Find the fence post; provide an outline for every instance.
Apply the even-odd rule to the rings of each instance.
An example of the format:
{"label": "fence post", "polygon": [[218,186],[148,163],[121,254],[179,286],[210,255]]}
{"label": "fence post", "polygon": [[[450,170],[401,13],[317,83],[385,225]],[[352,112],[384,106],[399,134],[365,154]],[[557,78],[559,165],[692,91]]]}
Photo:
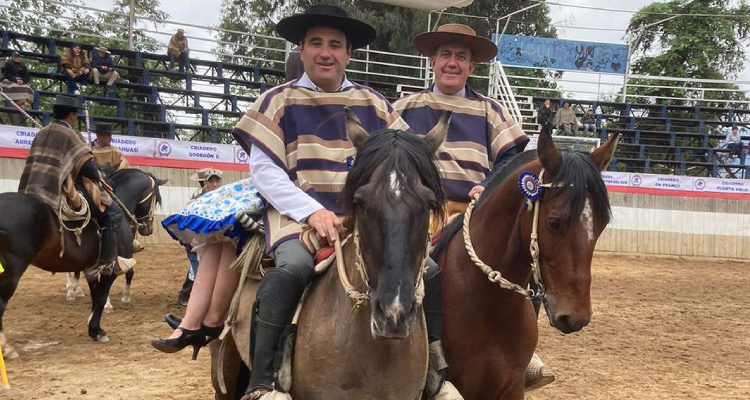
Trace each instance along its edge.
{"label": "fence post", "polygon": [[135,12],[134,6],[135,0],[130,0],[129,7],[129,16],[128,39],[128,48],[131,52],[133,49],[133,28],[134,24]]}

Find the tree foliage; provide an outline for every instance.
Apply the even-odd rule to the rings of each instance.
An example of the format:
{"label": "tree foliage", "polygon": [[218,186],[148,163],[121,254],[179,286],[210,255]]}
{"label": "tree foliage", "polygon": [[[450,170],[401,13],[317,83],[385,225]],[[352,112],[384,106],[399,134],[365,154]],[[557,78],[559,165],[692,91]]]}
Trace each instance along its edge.
{"label": "tree foliage", "polygon": [[[284,43],[251,36],[245,33],[273,35],[276,22],[284,17],[303,10],[314,4],[332,4],[346,9],[352,17],[365,21],[374,26],[378,32],[377,40],[369,47],[373,50],[394,53],[417,55],[412,46],[412,37],[428,30],[429,13],[423,11],[360,0],[222,0],[222,21],[219,28],[226,31],[218,31],[218,39],[223,43],[215,49],[222,61],[244,64],[259,63],[254,59],[244,59],[238,56],[278,60],[263,66],[279,69],[283,68],[284,52]],[[449,12],[486,17],[482,18],[470,18],[447,14],[441,15],[438,22],[437,14],[432,14],[432,25],[454,22],[470,25],[479,35],[490,38],[496,29],[496,19],[529,5],[526,0],[476,0],[467,8],[446,10]],[[550,37],[556,37],[556,32],[550,23],[548,6],[543,5],[514,16],[505,33]],[[402,68],[372,64],[369,72],[416,76],[424,72],[407,66],[420,66],[420,60],[370,53],[370,61],[402,65]],[[522,73],[542,76],[544,72],[527,70]],[[355,52],[353,63],[357,70],[356,60],[365,58]],[[486,80],[471,83],[476,86],[486,86]],[[375,76],[374,80],[389,81],[389,77]],[[486,65],[476,72],[486,75]],[[267,51],[269,47],[279,51]]]}
{"label": "tree foliage", "polygon": [[[745,59],[750,31],[750,5],[744,0],[672,0],[662,3],[654,3],[643,8],[631,18],[628,31],[635,60],[631,67],[634,74],[700,79],[735,80],[746,64]],[[654,82],[649,80],[648,84],[663,86],[680,86],[686,89],[635,88],[631,93],[647,96],[702,98],[708,99],[725,98],[743,99],[742,93],[707,91],[704,95],[693,89],[696,85],[671,81]],[[725,84],[710,84],[702,86],[723,89],[736,89],[737,85]],[[666,20],[670,14],[708,14],[714,16],[680,16]],[[674,103],[678,101],[656,98],[657,102]],[[636,84],[645,82],[636,79]]]}

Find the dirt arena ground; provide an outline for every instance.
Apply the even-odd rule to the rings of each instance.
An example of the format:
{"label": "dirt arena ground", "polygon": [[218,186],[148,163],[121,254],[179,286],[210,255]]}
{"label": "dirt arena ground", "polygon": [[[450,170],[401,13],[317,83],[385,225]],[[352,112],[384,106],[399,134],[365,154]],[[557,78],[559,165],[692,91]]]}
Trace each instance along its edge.
{"label": "dirt arena ground", "polygon": [[[597,255],[594,261],[594,316],[591,324],[581,332],[566,337],[553,330],[541,318],[539,353],[556,372],[558,379],[553,385],[527,395],[527,399],[539,400],[546,399],[750,399],[750,311],[747,298],[750,285],[750,264],[741,262],[629,256]],[[124,283],[116,281],[113,299],[116,311],[103,317],[103,325],[111,340],[107,343],[93,343],[86,334],[86,321],[89,311],[89,296],[68,304],[64,297],[65,276],[52,276],[34,268],[24,277],[5,317],[6,335],[22,356],[7,363],[12,391],[0,394],[0,399],[26,400],[39,399],[129,399],[211,399],[208,350],[191,363],[188,351],[172,355],[160,354],[149,345],[150,338],[170,333],[162,319],[165,312],[185,312],[174,302],[188,264],[178,246],[151,246],[137,257],[139,262],[132,292],[133,306],[127,310],[119,307],[119,295]]]}

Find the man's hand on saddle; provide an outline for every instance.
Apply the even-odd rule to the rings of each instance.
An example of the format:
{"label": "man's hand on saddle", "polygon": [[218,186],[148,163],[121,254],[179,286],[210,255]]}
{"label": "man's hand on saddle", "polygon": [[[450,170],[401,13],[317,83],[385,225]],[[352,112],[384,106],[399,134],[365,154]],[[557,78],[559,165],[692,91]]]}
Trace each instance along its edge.
{"label": "man's hand on saddle", "polygon": [[322,209],[315,212],[309,216],[307,223],[315,229],[318,234],[321,244],[326,244],[333,245],[337,237],[343,237],[345,234],[343,223],[339,217],[334,213],[325,209]]}
{"label": "man's hand on saddle", "polygon": [[472,198],[473,200],[475,195],[480,194],[485,190],[485,187],[480,185],[476,185],[470,190],[469,195],[470,201]]}

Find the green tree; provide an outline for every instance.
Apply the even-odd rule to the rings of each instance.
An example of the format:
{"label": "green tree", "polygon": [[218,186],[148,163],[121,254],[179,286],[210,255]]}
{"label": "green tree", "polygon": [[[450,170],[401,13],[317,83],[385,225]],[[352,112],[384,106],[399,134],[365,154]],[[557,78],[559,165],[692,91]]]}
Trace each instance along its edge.
{"label": "green tree", "polygon": [[[628,30],[635,60],[631,66],[633,73],[643,75],[704,79],[728,80],[735,79],[745,66],[746,49],[750,38],[750,5],[744,0],[672,0],[664,3],[654,3],[643,8],[631,18]],[[708,87],[722,89],[737,89],[737,85],[727,84],[697,85],[687,82],[632,80],[631,83],[664,86],[679,86],[679,89],[650,88],[635,87],[628,92],[644,96],[675,97],[701,99],[731,99],[740,100],[746,98],[740,93],[729,94],[721,91],[707,91],[703,97],[696,87]],[[657,98],[656,103],[686,103],[682,101]],[[665,20],[669,14],[702,14],[703,16],[684,15]],[[724,106],[730,105],[710,101],[702,104]],[[638,98],[641,103],[648,98]]]}
{"label": "green tree", "polygon": [[[47,36],[55,33],[60,34],[60,30],[67,29],[67,24],[65,20],[60,17],[69,15],[70,7],[52,3],[42,0],[15,0],[0,8],[0,29],[40,36]],[[79,5],[83,5],[82,0],[68,0],[68,4],[73,7]]]}

